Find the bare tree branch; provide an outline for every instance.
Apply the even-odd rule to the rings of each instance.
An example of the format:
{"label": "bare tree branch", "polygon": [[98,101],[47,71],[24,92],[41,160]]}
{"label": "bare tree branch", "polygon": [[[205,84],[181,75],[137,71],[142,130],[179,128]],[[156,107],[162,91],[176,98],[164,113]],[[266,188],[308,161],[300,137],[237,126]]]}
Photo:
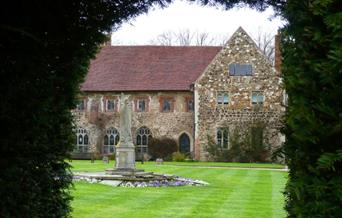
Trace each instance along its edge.
{"label": "bare tree branch", "polygon": [[194,33],[192,33],[189,29],[185,29],[180,31],[179,31],[177,35],[178,46],[179,45],[184,46],[188,46],[192,44],[192,41],[194,37]]}
{"label": "bare tree branch", "polygon": [[[199,46],[224,46],[229,38],[226,34],[217,35],[213,37],[207,32],[191,32],[190,29],[184,29],[177,32],[168,31],[164,32],[157,36],[157,38],[153,40],[150,40],[150,44],[159,45],[170,46],[174,45],[183,46],[188,46],[192,45]],[[274,44],[274,37],[269,33],[264,31],[259,27],[258,32],[254,40],[262,52],[271,63],[274,64],[274,53],[275,49]]]}
{"label": "bare tree branch", "polygon": [[258,33],[255,39],[255,42],[262,52],[273,65],[274,63],[274,53],[275,49],[274,44],[274,36],[273,36],[269,33],[262,31],[263,30],[259,27]]}

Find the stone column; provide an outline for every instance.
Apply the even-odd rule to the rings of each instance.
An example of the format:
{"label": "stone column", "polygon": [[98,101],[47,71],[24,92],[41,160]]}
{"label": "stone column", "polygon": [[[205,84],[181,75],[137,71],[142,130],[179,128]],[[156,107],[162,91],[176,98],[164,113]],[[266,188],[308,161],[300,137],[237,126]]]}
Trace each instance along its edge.
{"label": "stone column", "polygon": [[135,150],[133,142],[131,130],[132,114],[132,103],[129,99],[129,96],[121,94],[120,103],[120,140],[117,146],[116,147],[116,164],[115,168],[117,169],[124,170],[134,170],[135,168]]}
{"label": "stone column", "polygon": [[135,147],[133,143],[132,135],[131,131],[132,115],[132,103],[127,95],[121,94],[120,101],[120,140],[116,148],[116,162],[115,169],[106,170],[106,174],[110,174],[131,175],[138,171],[143,171],[141,170],[135,170]]}

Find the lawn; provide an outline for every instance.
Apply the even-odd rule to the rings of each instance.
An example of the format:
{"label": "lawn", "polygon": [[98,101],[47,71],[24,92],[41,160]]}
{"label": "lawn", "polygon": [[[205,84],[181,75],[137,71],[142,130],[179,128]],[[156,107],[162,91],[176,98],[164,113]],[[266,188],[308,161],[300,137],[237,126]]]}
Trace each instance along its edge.
{"label": "lawn", "polygon": [[[82,182],[76,182],[72,194],[75,197],[72,203],[73,211],[72,217],[129,217],[232,217],[237,218],[244,217],[249,218],[260,217],[264,218],[271,217],[285,217],[285,212],[283,208],[284,202],[284,198],[282,192],[286,182],[287,173],[281,171],[252,169],[263,167],[271,169],[272,165],[254,164],[208,163],[199,162],[183,163],[178,163],[168,162],[160,165],[150,162],[143,164],[137,163],[137,168],[143,168],[147,171],[174,174],[185,177],[203,180],[211,184],[207,186],[197,187],[191,187],[187,186],[181,187],[147,188],[134,188],[114,187],[97,184],[90,184]],[[112,167],[114,163],[105,164],[101,161],[96,161],[94,164],[89,161],[75,161],[71,162],[74,171],[103,171],[104,169]],[[274,165],[276,169],[284,166],[278,165]],[[239,167],[250,168],[250,169],[235,169]]]}

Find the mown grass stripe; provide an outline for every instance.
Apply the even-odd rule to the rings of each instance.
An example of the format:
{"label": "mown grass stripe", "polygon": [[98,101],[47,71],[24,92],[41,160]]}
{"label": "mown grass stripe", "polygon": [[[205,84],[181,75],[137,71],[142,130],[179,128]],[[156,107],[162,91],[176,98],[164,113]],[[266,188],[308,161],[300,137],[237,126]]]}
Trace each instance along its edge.
{"label": "mown grass stripe", "polygon": [[224,196],[221,206],[219,210],[217,210],[213,217],[228,217],[226,218],[233,217],[231,218],[241,217],[242,212],[243,214],[243,209],[245,208],[246,200],[249,196],[252,183],[253,183],[253,179],[252,179],[257,173],[257,171],[245,171],[241,170],[240,172],[240,176],[235,178],[234,177],[234,182],[228,183],[226,188],[231,188],[232,190],[229,195],[225,196]]}
{"label": "mown grass stripe", "polygon": [[[81,217],[86,217],[90,214],[95,214],[92,212],[96,211],[96,214],[100,214],[109,210],[115,213],[113,214],[118,214],[126,210],[130,211],[131,209],[126,207],[131,203],[137,200],[135,199],[143,199],[144,192],[139,191],[135,189],[125,188],[115,188],[108,186],[99,184],[84,184],[80,183],[76,183],[76,192],[78,192],[77,189],[82,189],[82,190],[82,194],[74,195],[75,198],[72,205],[74,209],[74,217],[80,216]],[[87,187],[90,185],[93,191],[88,191],[81,188],[85,187],[81,187],[85,185]],[[113,217],[112,215],[107,217]],[[94,217],[90,215],[89,217]]]}
{"label": "mown grass stripe", "polygon": [[285,186],[287,178],[287,173],[281,172],[273,172],[272,175],[271,180],[272,178],[272,201],[271,199],[273,217],[275,218],[279,218],[286,217],[286,214],[284,209],[285,203],[285,199],[283,193]]}
{"label": "mown grass stripe", "polygon": [[[244,208],[244,212],[241,217],[250,217],[271,218],[272,216],[271,200],[272,198],[272,186],[271,173],[272,172],[268,171],[263,172],[259,171],[256,176],[258,177],[253,178],[253,185],[252,185],[250,190],[249,197],[248,197]],[[256,202],[260,202],[258,204],[254,203]]]}
{"label": "mown grass stripe", "polygon": [[[224,196],[228,196],[232,191],[232,189],[226,188],[222,188],[219,186],[214,186],[208,191],[204,197],[196,199],[196,203],[192,208],[191,213],[184,216],[189,217],[209,217],[216,212],[220,208],[223,195]],[[232,171],[226,170],[221,173],[220,176],[223,181],[219,183],[222,185],[222,183],[226,183],[232,178],[236,177],[239,173],[239,171]]]}
{"label": "mown grass stripe", "polygon": [[[285,213],[283,209],[284,199],[281,193],[285,185],[286,180],[285,176],[286,172],[268,171],[246,170],[239,170],[223,168],[198,168],[191,166],[177,166],[157,165],[147,162],[144,166],[145,171],[150,171],[162,173],[174,174],[185,177],[199,179],[209,182],[210,186],[198,187],[188,187],[142,188],[134,188],[114,187],[97,184],[91,184],[80,182],[75,183],[75,190],[72,190],[72,194],[75,198],[71,205],[74,209],[72,216],[76,218],[99,217],[103,218],[110,217],[132,217],[136,218],[153,217],[215,217],[235,217],[233,218],[250,217],[284,217]],[[108,165],[101,162],[93,164],[86,160],[84,165],[80,162],[76,163],[78,169],[100,171],[101,168],[108,168]]]}

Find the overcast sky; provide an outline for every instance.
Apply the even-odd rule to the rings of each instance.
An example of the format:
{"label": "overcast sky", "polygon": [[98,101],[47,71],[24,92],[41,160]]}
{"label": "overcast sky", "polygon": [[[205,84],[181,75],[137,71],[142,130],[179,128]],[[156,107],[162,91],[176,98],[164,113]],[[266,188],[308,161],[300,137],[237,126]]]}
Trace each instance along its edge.
{"label": "overcast sky", "polygon": [[275,18],[271,15],[275,14],[272,9],[268,9],[262,13],[248,8],[235,8],[227,11],[213,7],[199,5],[199,4],[177,0],[166,8],[162,9],[157,8],[149,11],[148,14],[143,14],[128,22],[123,24],[117,31],[112,34],[112,44],[131,45],[139,45],[150,44],[151,40],[156,39],[159,34],[169,31],[177,32],[188,29],[192,32],[206,32],[213,37],[220,37],[224,38],[232,35],[236,29],[240,26],[248,32],[252,37],[256,37],[259,31],[268,32],[275,35],[279,27],[283,25],[284,22],[279,18]]}

